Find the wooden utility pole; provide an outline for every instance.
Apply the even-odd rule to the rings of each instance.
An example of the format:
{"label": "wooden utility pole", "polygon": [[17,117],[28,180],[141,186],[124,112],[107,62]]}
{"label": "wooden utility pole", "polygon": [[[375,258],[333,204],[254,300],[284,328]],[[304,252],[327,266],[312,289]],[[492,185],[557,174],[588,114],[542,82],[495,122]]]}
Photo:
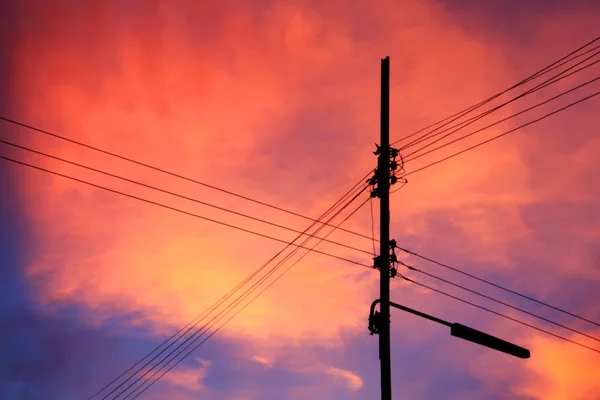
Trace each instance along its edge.
{"label": "wooden utility pole", "polygon": [[391,383],[390,320],[390,249],[389,245],[390,239],[389,229],[390,219],[389,196],[390,186],[391,159],[389,137],[389,100],[390,84],[389,80],[390,70],[390,59],[387,57],[381,60],[381,101],[380,142],[377,173],[378,192],[380,199],[380,254],[378,259],[380,272],[380,304],[379,327],[379,347],[381,370],[381,380],[382,400],[391,400],[392,396]]}

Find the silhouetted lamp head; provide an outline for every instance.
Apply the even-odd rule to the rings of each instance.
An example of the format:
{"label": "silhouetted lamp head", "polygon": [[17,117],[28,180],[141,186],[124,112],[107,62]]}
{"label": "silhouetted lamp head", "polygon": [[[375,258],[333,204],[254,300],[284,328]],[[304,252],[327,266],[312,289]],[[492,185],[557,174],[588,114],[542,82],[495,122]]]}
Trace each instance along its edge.
{"label": "silhouetted lamp head", "polygon": [[526,359],[530,358],[530,351],[524,348],[482,332],[454,322],[451,326],[451,335],[474,343],[494,349],[519,358]]}

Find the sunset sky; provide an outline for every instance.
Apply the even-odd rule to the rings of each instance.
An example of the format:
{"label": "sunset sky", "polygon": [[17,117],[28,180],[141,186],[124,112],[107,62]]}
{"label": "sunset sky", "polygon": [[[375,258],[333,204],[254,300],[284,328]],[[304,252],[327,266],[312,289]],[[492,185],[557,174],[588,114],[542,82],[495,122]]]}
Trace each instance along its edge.
{"label": "sunset sky", "polygon": [[[403,0],[357,1],[269,0],[77,1],[5,0],[0,7],[0,115],[316,219],[375,165],[374,145],[379,139],[380,58],[391,56],[391,137],[394,142],[507,88],[600,35],[600,2],[577,0]],[[0,159],[0,399],[85,400],[180,329],[283,248],[280,243],[102,190]],[[485,145],[408,177],[408,184],[391,197],[391,235],[401,246],[600,323],[600,117],[600,96]],[[151,400],[340,399],[370,400],[380,397],[378,341],[367,329],[368,306],[379,296],[378,272],[312,252],[178,366],[138,398]],[[394,399],[452,399],[589,400],[600,399],[600,354],[448,298],[405,281],[394,280],[391,300],[451,322],[459,322],[531,349],[531,359],[522,360],[451,337],[447,327],[392,309],[392,366]],[[0,139],[301,231],[309,226],[307,220],[0,120]],[[286,241],[294,239],[295,233],[1,144],[0,155]],[[413,256],[401,255],[406,263],[600,339],[600,327],[532,303]],[[550,103],[406,164],[407,173],[599,91],[600,80]],[[401,267],[400,272],[423,283],[599,350],[600,342],[549,324]],[[511,104],[447,139],[469,133],[599,76],[600,63]],[[361,252],[329,243],[318,245],[320,250],[370,266],[373,241],[338,230],[328,238],[365,251]],[[370,237],[371,211],[368,203],[342,226]],[[497,99],[481,111],[525,92],[520,88]],[[365,193],[341,215],[346,216],[369,196]],[[379,202],[373,202],[376,233]]]}

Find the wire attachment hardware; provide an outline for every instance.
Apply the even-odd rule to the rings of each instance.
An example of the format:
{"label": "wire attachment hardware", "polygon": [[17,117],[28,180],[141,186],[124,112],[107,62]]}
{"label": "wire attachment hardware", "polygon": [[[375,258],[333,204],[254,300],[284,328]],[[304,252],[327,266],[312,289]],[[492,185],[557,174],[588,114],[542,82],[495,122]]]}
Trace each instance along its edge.
{"label": "wire attachment hardware", "polygon": [[[390,278],[394,278],[398,275],[398,271],[397,264],[404,264],[398,261],[398,259],[394,249],[397,248],[396,240],[392,239],[390,241],[390,247],[391,253],[387,256],[389,257],[388,262],[391,264],[390,269]],[[373,268],[377,270],[381,270],[381,265],[382,261],[381,255],[373,258],[374,261]]]}
{"label": "wire attachment hardware", "polygon": [[369,324],[368,328],[370,332],[369,334],[372,335],[379,334],[379,329],[380,313],[377,311],[373,312],[375,313],[369,315]]}
{"label": "wire attachment hardware", "polygon": [[[404,161],[398,149],[390,148],[389,156],[391,160],[389,164],[389,178],[390,186],[395,185],[399,181],[405,184],[407,180],[402,176],[404,173]],[[378,169],[375,169],[373,176],[366,181],[369,186],[371,186],[370,195],[371,198],[380,197],[380,193],[378,189],[379,178],[378,173]],[[376,144],[376,150],[372,153],[381,157],[381,147]],[[400,157],[399,161],[396,159]]]}
{"label": "wire attachment hardware", "polygon": [[378,180],[377,173],[377,169],[375,169],[374,174],[373,176],[366,180],[366,182],[370,187],[370,198],[380,197],[379,196]]}

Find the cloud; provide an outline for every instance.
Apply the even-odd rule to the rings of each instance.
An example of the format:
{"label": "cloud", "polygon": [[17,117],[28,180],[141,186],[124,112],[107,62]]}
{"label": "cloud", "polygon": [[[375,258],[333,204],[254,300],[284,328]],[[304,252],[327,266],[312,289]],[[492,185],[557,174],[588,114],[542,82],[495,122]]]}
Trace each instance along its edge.
{"label": "cloud", "polygon": [[341,378],[346,381],[346,384],[349,389],[353,391],[360,390],[363,385],[363,381],[360,376],[353,372],[338,368],[333,367],[329,367],[325,372],[327,374],[337,378]]}
{"label": "cloud", "polygon": [[[600,384],[597,378],[597,355],[584,349],[547,337],[535,336],[530,339],[532,351],[535,355],[528,364],[527,369],[532,372],[533,378],[522,387],[516,388],[515,393],[532,396],[534,398],[547,399],[551,400],[569,398],[576,400],[580,400],[593,398],[600,389]],[[568,339],[581,341],[580,337],[569,335]],[[598,336],[598,332],[586,331],[592,335]],[[587,366],[582,369],[578,366]]]}
{"label": "cloud", "polygon": [[0,334],[0,397],[4,399],[27,400],[58,398],[68,400],[87,396],[108,380],[107,372],[124,367],[123,347],[138,348],[140,343],[131,345],[125,337],[117,335],[105,326],[100,328],[87,326],[82,308],[71,304],[51,310],[40,307],[32,298],[31,287],[23,275],[22,267],[33,255],[26,250],[25,242],[29,232],[26,219],[21,216],[21,202],[14,189],[20,177],[9,169],[1,169],[0,178],[4,192],[0,199],[0,298],[0,319],[2,323]]}
{"label": "cloud", "polygon": [[[576,46],[595,31],[595,14],[572,12],[513,18],[524,36],[493,31],[485,21],[497,17],[489,12],[472,24],[440,2],[384,1],[374,8],[366,2],[273,2],[169,3],[149,2],[143,10],[133,3],[97,2],[78,10],[63,3],[32,8],[15,2],[19,22],[10,72],[13,114],[26,122],[265,201],[314,216],[322,212],[376,162],[369,150],[378,133],[379,57],[389,54],[392,60],[392,135],[396,139],[503,89]],[[595,104],[580,107],[413,176],[406,187],[392,198],[392,234],[404,247],[588,315],[599,315],[594,284],[598,279],[597,187],[590,183],[598,176]],[[123,330],[149,325],[157,338],[186,324],[283,247],[279,244],[42,173],[21,170],[17,189],[29,230],[20,243],[30,255],[21,270],[51,326],[65,320],[46,316],[68,304],[86,311],[72,337],[56,328],[43,328],[78,345],[79,336],[105,335],[101,329],[117,317]],[[257,381],[284,398],[370,396],[376,389],[376,345],[365,341],[368,306],[377,295],[377,273],[312,254],[216,335],[236,351],[211,355],[212,366],[187,364],[168,375],[170,382],[157,391],[185,397],[188,390],[204,390],[207,396],[265,397]],[[393,314],[394,333],[405,341],[395,346],[396,355],[412,355],[399,384],[414,398],[435,398],[441,387],[453,384],[453,396],[488,398],[505,395],[542,396],[544,384],[534,376],[546,366],[557,376],[558,391],[576,381],[545,358],[537,365],[501,363],[497,374],[486,374],[483,367],[499,360],[485,351],[474,368],[455,356],[467,348],[441,338],[447,332],[406,315]],[[4,129],[3,134],[31,147],[301,230],[307,221],[21,129]],[[287,240],[296,234],[97,174],[3,147],[5,154],[139,196]],[[405,283],[392,289],[394,300],[440,317],[468,323],[488,332],[521,340],[538,337],[519,327],[513,327]],[[409,171],[508,129],[515,120],[406,165]],[[344,226],[368,234],[371,230],[371,215],[366,207]],[[371,256],[327,243],[320,249],[370,264]],[[407,261],[424,270],[462,283],[475,284],[410,256]],[[337,232],[330,238],[370,252],[372,241]],[[500,118],[540,99],[532,96],[494,114]],[[237,378],[231,388],[218,381],[231,372]],[[553,346],[533,342],[546,354],[556,354]],[[362,353],[347,358],[335,352],[351,353],[358,342]],[[229,357],[232,365],[225,369],[217,361]],[[437,385],[416,379],[432,375]],[[434,343],[452,344],[443,353]],[[428,361],[438,353],[439,368]],[[233,362],[240,354],[247,364]],[[361,364],[368,354],[373,364]],[[28,322],[16,331],[27,331]]]}
{"label": "cloud", "polygon": [[183,370],[175,370],[164,376],[164,380],[172,385],[198,392],[204,389],[203,381],[206,377],[208,370],[212,363],[211,361],[201,359],[197,357],[196,360],[200,365],[199,367],[187,367]]}
{"label": "cloud", "polygon": [[252,359],[256,362],[270,368],[271,367],[273,366],[273,363],[268,360],[267,358],[259,356],[254,356]]}

